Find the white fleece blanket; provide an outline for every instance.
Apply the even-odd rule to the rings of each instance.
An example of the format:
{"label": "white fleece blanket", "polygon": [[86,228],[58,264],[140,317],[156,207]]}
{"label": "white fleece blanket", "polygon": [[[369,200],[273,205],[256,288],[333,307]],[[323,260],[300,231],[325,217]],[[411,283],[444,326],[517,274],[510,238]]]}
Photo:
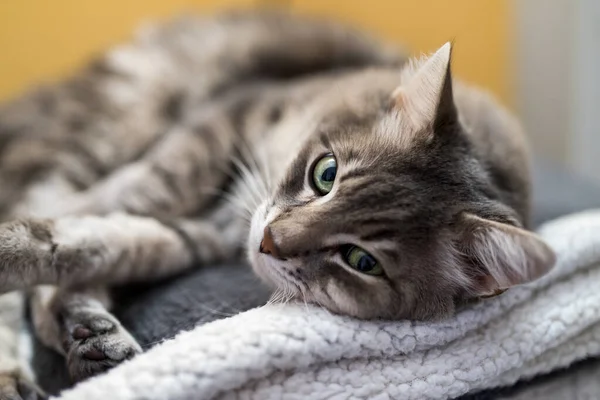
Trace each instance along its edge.
{"label": "white fleece blanket", "polygon": [[93,400],[290,399],[441,399],[452,398],[475,390],[511,384],[519,380],[566,366],[577,360],[600,354],[600,210],[565,217],[545,225],[539,232],[558,254],[558,264],[552,273],[533,284],[512,289],[502,295],[464,310],[448,321],[436,323],[387,322],[368,322],[332,315],[324,310],[304,305],[266,306],[196,328],[158,346],[102,376],[97,377],[63,393],[60,400]]}

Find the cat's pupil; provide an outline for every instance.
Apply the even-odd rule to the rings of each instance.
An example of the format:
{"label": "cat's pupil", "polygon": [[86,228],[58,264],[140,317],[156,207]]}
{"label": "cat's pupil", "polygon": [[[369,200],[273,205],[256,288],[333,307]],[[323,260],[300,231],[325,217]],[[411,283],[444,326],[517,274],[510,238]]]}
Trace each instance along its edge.
{"label": "cat's pupil", "polygon": [[321,179],[326,182],[331,182],[335,180],[337,169],[335,166],[331,166],[324,171],[321,176]]}
{"label": "cat's pupil", "polygon": [[359,271],[366,272],[370,271],[375,267],[376,263],[375,259],[369,255],[366,254],[361,257],[360,258],[357,265],[357,268]]}

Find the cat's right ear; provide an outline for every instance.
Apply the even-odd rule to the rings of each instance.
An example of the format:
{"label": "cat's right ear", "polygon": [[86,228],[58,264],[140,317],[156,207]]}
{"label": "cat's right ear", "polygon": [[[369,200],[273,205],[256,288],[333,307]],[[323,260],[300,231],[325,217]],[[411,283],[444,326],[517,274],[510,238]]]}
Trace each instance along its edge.
{"label": "cat's right ear", "polygon": [[406,121],[410,124],[414,131],[420,131],[441,122],[449,122],[456,118],[457,114],[453,96],[451,70],[451,64],[452,44],[448,42],[427,59],[414,62],[403,72],[407,79],[392,93],[392,104],[395,109],[402,114]]}
{"label": "cat's right ear", "polygon": [[527,283],[539,278],[551,270],[555,262],[555,254],[543,241],[539,236],[534,233],[515,226],[479,217],[465,212],[459,217],[458,226],[458,238],[456,245],[461,261],[461,266],[467,291],[474,297],[486,297],[502,291],[516,285]]}

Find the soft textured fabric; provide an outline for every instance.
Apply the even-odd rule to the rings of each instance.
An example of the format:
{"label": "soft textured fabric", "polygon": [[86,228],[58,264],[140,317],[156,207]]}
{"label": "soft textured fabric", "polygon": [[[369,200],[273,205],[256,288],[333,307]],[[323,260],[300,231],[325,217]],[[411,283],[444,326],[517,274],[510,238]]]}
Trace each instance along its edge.
{"label": "soft textured fabric", "polygon": [[572,400],[595,400],[600,399],[600,358],[593,358],[578,362],[568,367],[535,378],[531,380],[521,381],[514,385],[505,387],[494,388],[459,397],[455,400]]}
{"label": "soft textured fabric", "polygon": [[302,305],[266,306],[198,327],[158,346],[102,376],[97,377],[63,393],[60,399],[105,399],[109,392],[111,399],[251,399],[285,398],[294,399],[380,399],[397,398],[406,399],[451,398],[478,389],[511,384],[521,379],[548,372],[600,352],[600,210],[565,217],[545,225],[539,231],[558,254],[558,264],[551,274],[531,285],[511,289],[503,295],[463,310],[452,319],[437,323],[385,322],[369,322],[333,315],[322,309]]}
{"label": "soft textured fabric", "polygon": [[[269,300],[271,290],[264,286],[249,266],[241,264],[203,266],[189,273],[156,283],[145,285],[129,285],[117,289],[115,295],[116,315],[123,324],[136,338],[145,351],[167,339],[174,337],[177,333],[263,305]],[[71,385],[63,357],[45,346],[38,340],[34,340],[32,364],[39,384],[47,393],[55,394]]]}

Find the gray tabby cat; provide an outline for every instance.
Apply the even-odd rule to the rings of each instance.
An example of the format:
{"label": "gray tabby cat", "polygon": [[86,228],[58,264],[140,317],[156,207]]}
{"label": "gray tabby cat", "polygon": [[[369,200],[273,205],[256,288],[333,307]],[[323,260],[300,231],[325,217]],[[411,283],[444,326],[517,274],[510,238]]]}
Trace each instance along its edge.
{"label": "gray tabby cat", "polygon": [[[196,266],[240,257],[245,251],[255,272],[287,298],[299,298],[359,318],[431,319],[449,316],[460,304],[536,279],[547,272],[555,260],[552,252],[527,226],[529,207],[528,155],[519,124],[488,95],[451,79],[451,45],[446,44],[431,57],[405,64],[403,54],[337,25],[268,14],[227,14],[210,20],[184,20],[142,34],[135,43],[117,48],[78,77],[27,96],[0,109],[0,203],[6,223],[0,226],[0,292],[32,290],[31,311],[37,337],[66,357],[71,376],[76,381],[110,368],[141,351],[137,343],[111,314],[107,286],[162,278]],[[34,394],[25,373],[16,367],[15,346],[0,355],[0,399]],[[294,79],[274,81],[278,75]]]}

